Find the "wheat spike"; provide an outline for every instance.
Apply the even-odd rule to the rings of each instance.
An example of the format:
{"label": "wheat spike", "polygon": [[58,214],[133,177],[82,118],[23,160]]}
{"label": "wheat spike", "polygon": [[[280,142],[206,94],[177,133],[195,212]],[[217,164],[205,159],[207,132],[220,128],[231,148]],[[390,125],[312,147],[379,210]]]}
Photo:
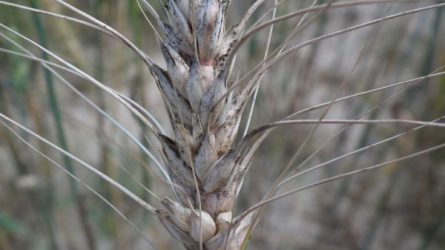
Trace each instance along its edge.
{"label": "wheat spike", "polygon": [[200,0],[193,2],[185,0],[170,0],[163,7],[167,17],[160,28],[164,33],[164,38],[161,42],[161,49],[167,66],[166,70],[154,64],[149,68],[164,98],[165,105],[168,106],[170,121],[174,131],[174,138],[160,136],[164,162],[175,185],[180,198],[178,203],[166,198],[163,203],[165,208],[158,210],[158,216],[170,233],[188,249],[240,249],[250,224],[250,217],[232,224],[232,211],[235,199],[249,162],[242,160],[244,156],[234,143],[243,110],[247,101],[247,96],[237,91],[228,96],[228,74],[233,52],[242,27],[237,27],[225,33],[225,14],[230,1],[224,0]]}

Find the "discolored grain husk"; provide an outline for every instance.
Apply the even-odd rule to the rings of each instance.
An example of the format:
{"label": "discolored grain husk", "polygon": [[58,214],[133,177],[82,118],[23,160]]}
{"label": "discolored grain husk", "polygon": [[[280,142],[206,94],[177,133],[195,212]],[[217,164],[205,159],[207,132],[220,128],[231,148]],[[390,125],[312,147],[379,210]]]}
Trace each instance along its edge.
{"label": "discolored grain husk", "polygon": [[240,249],[246,237],[251,221],[251,216],[232,221],[232,212],[235,200],[251,161],[245,159],[247,154],[241,150],[241,146],[235,143],[242,113],[252,90],[240,88],[228,94],[228,76],[234,49],[240,37],[240,32],[243,28],[238,25],[226,33],[225,28],[226,11],[230,0],[169,0],[164,6],[166,18],[161,28],[164,37],[161,43],[161,49],[167,66],[165,70],[154,64],[150,69],[163,96],[174,132],[174,138],[170,138],[165,135],[159,135],[162,147],[161,153],[179,199],[175,202],[167,197],[162,203],[165,208],[158,210],[158,217],[173,237],[182,242],[186,249],[199,249],[201,240],[201,248],[209,250],[224,249],[230,250]]}

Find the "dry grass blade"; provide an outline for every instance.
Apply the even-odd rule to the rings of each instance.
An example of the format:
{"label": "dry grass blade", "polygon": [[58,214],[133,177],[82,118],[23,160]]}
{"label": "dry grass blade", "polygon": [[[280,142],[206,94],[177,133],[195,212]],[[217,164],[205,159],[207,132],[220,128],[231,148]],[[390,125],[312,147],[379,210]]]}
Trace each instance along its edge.
{"label": "dry grass blade", "polygon": [[79,158],[68,152],[39,135],[30,130],[25,127],[2,113],[0,113],[0,117],[1,119],[18,127],[30,135],[43,142],[67,156],[96,175],[121,191],[138,204],[145,208],[146,210],[151,212],[155,212],[155,208],[138,197],[126,188],[119,183],[109,177]]}
{"label": "dry grass blade", "polygon": [[[273,19],[254,26],[247,31],[243,38],[244,41],[261,30],[275,24],[279,22],[285,21],[301,15],[305,15],[309,13],[319,11],[327,8],[331,9],[338,8],[353,7],[362,5],[385,4],[401,2],[401,1],[387,0],[378,0],[370,1],[364,0],[366,1],[346,1],[339,3],[333,3],[325,4],[314,6],[296,11]],[[410,2],[408,1],[403,1],[404,2]],[[412,2],[417,2],[416,0]]]}
{"label": "dry grass blade", "polygon": [[[268,59],[266,62],[262,62],[256,66],[245,75],[231,87],[228,91],[229,94],[232,91],[237,88],[241,88],[246,81],[248,82],[244,89],[248,92],[256,84],[258,79],[267,71],[273,66],[277,64],[285,58],[305,47],[326,39],[334,37],[366,27],[374,25],[379,23],[397,18],[402,16],[409,15],[420,12],[442,7],[445,6],[445,2],[440,4],[436,4],[401,12],[380,18],[367,22],[334,32],[314,38],[293,46],[283,51],[278,56],[272,55],[272,59]],[[251,76],[254,72],[255,74]]]}
{"label": "dry grass blade", "polygon": [[[253,114],[254,109],[258,94],[261,83],[262,78],[261,78],[257,81],[259,82],[256,87],[255,90],[253,97],[252,103],[248,116],[245,129],[243,136],[245,136],[248,132]],[[271,26],[269,31],[268,38],[263,60],[266,60],[268,56],[272,38],[273,32],[273,26]],[[272,19],[275,18],[276,14],[276,6],[273,10],[272,17]],[[277,0],[275,0],[275,7],[277,4]]]}
{"label": "dry grass blade", "polygon": [[[403,136],[428,126],[429,125],[422,125],[414,128],[387,138],[384,139],[372,144],[363,147],[355,150],[343,155],[339,156],[310,168],[307,169],[292,175],[281,181],[277,186],[277,188],[279,188],[289,182],[300,176],[307,174],[321,168],[329,165],[335,162],[345,158],[365,151],[369,149],[394,140],[399,138]],[[445,117],[441,117],[437,119],[432,122],[436,122],[443,119]]]}
{"label": "dry grass blade", "polygon": [[427,75],[391,84],[385,84],[385,86],[357,93],[343,97],[330,101],[319,104],[293,113],[287,116],[286,119],[290,119],[291,118],[299,115],[305,113],[321,108],[337,103],[342,102],[354,98],[374,93],[401,86],[406,85],[412,84],[412,85],[421,83],[425,80],[443,76],[445,72],[438,72]]}
{"label": "dry grass blade", "polygon": [[4,1],[0,1],[0,5],[3,5],[12,7],[32,12],[34,12],[45,15],[65,20],[71,22],[83,25],[89,27],[90,27],[104,33],[105,34],[112,36],[112,33],[108,32],[107,30],[102,28],[102,27],[86,21],[72,17],[65,15],[52,12],[34,8],[27,6],[19,4]]}
{"label": "dry grass blade", "polygon": [[[140,143],[138,139],[132,134],[126,128],[110,115],[98,106],[90,99],[83,94],[77,89],[68,81],[53,69],[49,65],[63,70],[71,73],[75,75],[78,75],[77,71],[74,71],[70,69],[55,63],[51,62],[35,57],[31,52],[15,42],[9,37],[1,33],[0,35],[20,49],[26,52],[28,54],[23,54],[16,52],[4,49],[0,49],[2,51],[12,54],[24,57],[29,59],[38,61],[54,75],[64,84],[76,94],[79,96],[97,111],[97,112],[105,117],[114,125],[132,140],[145,153],[149,156],[158,167],[162,169],[162,166],[160,162],[154,155],[150,150]],[[148,116],[161,131],[163,131],[158,121],[147,111],[141,108],[142,112]],[[137,103],[130,99],[117,92],[114,92],[123,98],[129,101],[129,102],[137,107],[139,107]]]}
{"label": "dry grass blade", "polygon": [[140,57],[146,64],[148,66],[152,65],[152,60],[133,43],[129,40],[123,35],[111,27],[88,14],[69,4],[62,0],[55,0],[59,3],[76,13],[88,19],[97,25],[108,31],[125,44],[136,53],[140,56]]}
{"label": "dry grass blade", "polygon": [[127,223],[145,240],[152,249],[156,249],[150,239],[121,211],[115,206],[111,202],[89,185],[71,173],[53,159],[29,143],[26,139],[21,136],[8,125],[4,121],[0,121],[0,123],[4,126],[15,136],[32,150],[36,153],[50,162],[55,166],[61,170],[67,175],[83,186],[91,192],[97,197],[110,207]]}
{"label": "dry grass blade", "polygon": [[[59,61],[72,70],[75,71],[83,77],[93,83],[97,86],[104,90],[119,101],[141,120],[153,131],[155,135],[161,134],[156,129],[156,127],[151,124],[143,115],[130,104],[126,101],[118,94],[113,90],[89,75],[79,69],[65,60],[45,48],[44,48],[35,42],[12,29],[5,25],[0,22],[0,27],[1,27],[11,32],[29,42],[58,60]],[[170,183],[170,178],[166,171],[164,167],[159,164],[157,166],[164,176]]]}
{"label": "dry grass blade", "polygon": [[394,163],[407,160],[426,154],[445,148],[445,143],[444,143],[428,148],[399,158],[381,163],[371,166],[352,171],[321,180],[309,185],[291,190],[268,199],[260,202],[249,208],[245,210],[242,214],[237,217],[237,220],[241,220],[254,211],[270,203],[307,189],[311,188],[330,182],[345,178],[347,177],[365,173],[371,171],[387,166]]}
{"label": "dry grass blade", "polygon": [[72,64],[48,50],[32,40],[7,26],[0,22],[0,27],[16,35],[37,47],[41,50],[47,53],[56,59],[70,69],[76,72],[83,77],[102,89],[111,95],[119,101],[125,106],[139,118],[153,131],[157,134],[155,127],[148,121],[145,118],[142,114],[136,110],[122,98],[117,94],[115,90],[113,90],[95,79]]}

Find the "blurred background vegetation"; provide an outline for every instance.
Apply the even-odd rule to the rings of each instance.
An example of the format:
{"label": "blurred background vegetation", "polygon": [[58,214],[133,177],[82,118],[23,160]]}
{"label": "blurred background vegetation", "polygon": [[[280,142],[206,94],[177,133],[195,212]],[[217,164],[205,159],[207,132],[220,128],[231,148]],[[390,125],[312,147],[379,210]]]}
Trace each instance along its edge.
{"label": "blurred background vegetation", "polygon": [[[407,161],[400,161],[378,171],[319,186],[274,203],[267,207],[249,245],[249,249],[445,249],[445,151],[441,150]],[[321,41],[304,48],[273,67],[263,79],[253,116],[252,128],[284,117],[294,112],[332,99],[429,74],[445,65],[445,8],[437,8],[428,11],[406,16]],[[29,148],[4,126],[0,126],[0,250],[23,249],[151,249],[140,234],[103,201]],[[153,163],[124,135],[37,62],[2,52],[0,56],[0,111],[106,173],[146,200],[155,202],[143,187],[148,187],[161,197],[169,192],[153,170]],[[16,30],[66,59],[100,81],[130,97],[154,113],[168,129],[168,124],[160,95],[142,62],[122,44],[96,31],[58,19],[0,5],[0,22]],[[438,77],[413,85],[406,85],[334,104],[326,117],[340,119],[373,119],[398,118],[430,121],[445,115],[445,77]],[[307,168],[413,128],[400,125],[321,125],[309,139],[294,163],[294,167]],[[311,125],[299,125],[279,128],[264,143],[253,164],[253,170],[244,185],[238,209],[246,208],[260,200],[309,134]],[[305,185],[330,176],[397,158],[445,142],[445,131],[437,128],[422,128],[392,141],[337,162],[296,180],[286,188]],[[59,163],[104,196],[120,210],[160,249],[181,249],[154,217],[120,193],[48,146],[17,130],[27,141]],[[154,35],[135,1],[113,0],[68,1],[120,31],[153,58],[162,64]],[[291,44],[297,44],[312,38],[384,16],[444,1],[400,2],[334,9],[311,14],[304,20],[308,25],[294,37]],[[153,140],[147,130],[112,98],[86,81],[65,72],[59,72],[78,89],[123,124],[149,148]],[[266,29],[249,41],[240,51],[234,73],[242,76],[263,59],[268,33]],[[297,18],[275,25],[271,49],[277,48],[301,19]],[[68,15],[74,14],[51,0],[18,0],[12,2]],[[313,1],[284,1],[278,9],[278,15],[310,6]],[[234,25],[253,1],[238,1],[234,0],[230,12]],[[2,28],[2,33],[42,58],[49,56]],[[3,36],[0,40],[1,49],[21,51]],[[324,110],[303,113],[299,118],[318,119]],[[254,16],[260,19],[274,1],[268,1]],[[245,120],[240,130],[244,130]]]}

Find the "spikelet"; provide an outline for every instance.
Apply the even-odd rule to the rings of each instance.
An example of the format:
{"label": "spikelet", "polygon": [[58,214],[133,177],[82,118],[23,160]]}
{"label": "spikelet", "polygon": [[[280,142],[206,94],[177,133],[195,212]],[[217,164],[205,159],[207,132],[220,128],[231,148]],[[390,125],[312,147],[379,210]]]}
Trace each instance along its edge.
{"label": "spikelet", "polygon": [[177,51],[167,44],[161,44],[161,50],[166,61],[168,74],[170,77],[172,83],[182,96],[187,96],[186,90],[186,86],[189,75],[189,67],[184,60],[178,53]]}
{"label": "spikelet", "polygon": [[203,179],[204,181],[204,176],[205,174],[214,163],[218,160],[218,156],[217,152],[215,148],[215,142],[214,135],[212,134],[207,134],[206,138],[203,140],[196,154],[195,159],[195,169],[197,177],[202,181]]}
{"label": "spikelet", "polygon": [[188,208],[183,207],[179,203],[175,202],[168,198],[167,198],[162,201],[162,203],[166,209],[170,217],[172,222],[179,228],[183,231],[189,233],[191,229],[191,221],[192,211]]}
{"label": "spikelet", "polygon": [[203,178],[203,188],[206,192],[210,193],[215,191],[225,186],[229,183],[229,179],[233,174],[234,169],[235,165],[236,156],[236,152],[232,151],[226,155],[226,156],[219,160],[211,167]]}
{"label": "spikelet", "polygon": [[186,88],[187,92],[188,99],[191,105],[194,112],[198,113],[202,98],[212,85],[214,80],[214,71],[212,66],[199,65],[199,63],[194,63],[191,65],[189,77]]}
{"label": "spikelet", "polygon": [[224,108],[225,102],[222,98],[227,92],[227,88],[224,79],[218,77],[209,89],[202,98],[199,110],[199,115],[204,127],[210,126],[210,130],[216,126],[216,121],[219,116]]}
{"label": "spikelet", "polygon": [[189,21],[186,16],[181,9],[177,4],[175,1],[168,1],[165,8],[166,8],[166,12],[170,23],[174,31],[177,35],[181,36],[184,41],[184,43],[188,44],[190,47],[193,43],[193,39],[192,32],[189,25]]}
{"label": "spikelet", "polygon": [[197,2],[197,34],[198,50],[199,58],[202,64],[208,65],[212,64],[214,59],[218,52],[219,45],[223,36],[224,28],[223,10],[219,0],[202,0]]}
{"label": "spikelet", "polygon": [[197,241],[203,240],[202,241],[202,242],[206,242],[214,236],[216,232],[216,225],[213,219],[207,212],[201,211],[194,211],[194,213],[192,213],[191,225],[191,229],[190,233],[191,237]]}
{"label": "spikelet", "polygon": [[188,20],[189,18],[190,13],[189,0],[176,0],[177,4],[179,7],[179,8],[183,14]]}
{"label": "spikelet", "polygon": [[221,232],[227,230],[232,222],[232,212],[228,211],[230,212],[226,212],[218,214],[216,221],[217,228],[218,232]]}

